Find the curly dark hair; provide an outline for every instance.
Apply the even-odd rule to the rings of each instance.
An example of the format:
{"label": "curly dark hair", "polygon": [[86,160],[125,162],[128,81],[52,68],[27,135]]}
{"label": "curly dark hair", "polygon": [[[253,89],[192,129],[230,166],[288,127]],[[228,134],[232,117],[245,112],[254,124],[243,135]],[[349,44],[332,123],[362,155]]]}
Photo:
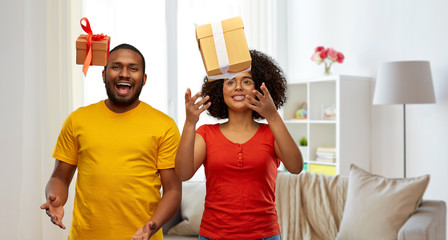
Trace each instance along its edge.
{"label": "curly dark hair", "polygon": [[[250,53],[252,60],[251,70],[252,78],[255,84],[255,89],[262,93],[260,89],[263,82],[264,82],[270,94],[277,109],[279,109],[286,101],[286,94],[287,84],[285,76],[281,68],[277,65],[276,61],[267,55],[257,50],[250,50]],[[228,118],[228,107],[224,101],[223,92],[223,79],[217,80],[210,82],[205,76],[202,88],[202,97],[210,96],[211,106],[207,109],[208,114],[218,119],[224,119]],[[253,119],[265,119],[260,114],[253,110]]]}

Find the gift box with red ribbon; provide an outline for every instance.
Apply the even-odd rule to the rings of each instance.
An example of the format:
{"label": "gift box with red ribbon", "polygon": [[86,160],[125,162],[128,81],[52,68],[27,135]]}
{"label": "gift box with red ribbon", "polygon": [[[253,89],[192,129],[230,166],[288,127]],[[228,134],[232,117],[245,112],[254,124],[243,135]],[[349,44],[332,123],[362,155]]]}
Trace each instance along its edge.
{"label": "gift box with red ribbon", "polygon": [[[77,38],[76,43],[76,64],[84,65],[83,68],[84,75],[86,75],[89,66],[92,65],[103,66],[107,65],[109,55],[110,41],[110,37],[106,35],[102,34],[98,34],[94,35],[90,27],[90,24],[87,18],[81,18],[81,25],[83,29],[87,34],[82,34]],[[86,23],[86,25],[83,25],[83,19]]]}
{"label": "gift box with red ribbon", "polygon": [[[90,65],[104,66],[107,64],[110,41],[110,37],[107,35],[105,39],[101,40],[92,41],[91,45],[92,47],[92,59]],[[87,42],[88,35],[81,34],[76,41],[76,51],[77,49],[76,62],[78,64],[83,65],[86,58],[87,52],[89,48]]]}

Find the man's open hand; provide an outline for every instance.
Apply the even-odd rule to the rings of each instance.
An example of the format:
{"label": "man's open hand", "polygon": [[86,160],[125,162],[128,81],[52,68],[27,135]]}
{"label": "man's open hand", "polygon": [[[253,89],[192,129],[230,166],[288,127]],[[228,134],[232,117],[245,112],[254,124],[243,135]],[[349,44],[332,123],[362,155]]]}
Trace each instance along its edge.
{"label": "man's open hand", "polygon": [[40,208],[46,211],[46,213],[50,218],[52,223],[58,226],[63,229],[66,229],[65,225],[62,223],[62,219],[64,215],[64,210],[59,197],[53,194],[50,194],[48,198],[47,202],[41,205]]}
{"label": "man's open hand", "polygon": [[158,229],[155,223],[151,221],[150,221],[147,223],[139,229],[137,231],[134,235],[131,240],[147,240],[156,233]]}

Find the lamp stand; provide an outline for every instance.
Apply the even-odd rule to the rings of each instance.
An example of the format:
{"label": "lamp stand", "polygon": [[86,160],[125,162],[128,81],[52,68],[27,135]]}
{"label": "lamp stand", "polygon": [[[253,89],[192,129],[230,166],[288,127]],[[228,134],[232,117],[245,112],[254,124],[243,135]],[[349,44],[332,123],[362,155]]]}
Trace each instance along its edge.
{"label": "lamp stand", "polygon": [[403,151],[404,159],[404,174],[403,174],[405,179],[406,177],[406,104],[403,104],[403,133],[404,153]]}

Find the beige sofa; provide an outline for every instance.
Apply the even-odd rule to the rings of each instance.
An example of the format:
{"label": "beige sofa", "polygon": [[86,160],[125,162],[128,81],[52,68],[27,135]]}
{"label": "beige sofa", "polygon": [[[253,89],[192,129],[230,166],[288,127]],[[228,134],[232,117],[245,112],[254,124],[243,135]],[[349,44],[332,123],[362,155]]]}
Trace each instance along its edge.
{"label": "beige sofa", "polygon": [[[446,206],[444,201],[421,199],[429,181],[429,176],[413,179],[388,179],[355,169],[360,177],[351,172],[348,177],[336,176],[329,176],[305,172],[295,175],[283,172],[279,172],[276,183],[276,206],[283,240],[318,239],[389,239],[410,240],[426,240],[446,240]],[[197,239],[203,208],[205,192],[205,182],[183,182],[183,197],[181,207],[177,214],[163,227],[164,239],[169,240],[178,240]],[[359,209],[352,209],[364,203],[369,204]],[[363,189],[354,189],[359,182]],[[365,189],[368,185],[377,184],[371,189]],[[383,204],[379,208],[375,208],[375,204]],[[363,191],[368,193],[363,200]],[[344,206],[348,200],[351,206]],[[378,234],[387,234],[388,230],[390,235],[375,235]],[[355,215],[349,215],[355,210]],[[371,199],[375,203],[368,203]],[[405,202],[410,203],[406,207]],[[386,202],[382,203],[383,197]],[[375,198],[376,194],[380,198]],[[356,202],[358,198],[361,202]],[[394,199],[398,200],[394,204]],[[356,219],[359,215],[361,219]]]}

